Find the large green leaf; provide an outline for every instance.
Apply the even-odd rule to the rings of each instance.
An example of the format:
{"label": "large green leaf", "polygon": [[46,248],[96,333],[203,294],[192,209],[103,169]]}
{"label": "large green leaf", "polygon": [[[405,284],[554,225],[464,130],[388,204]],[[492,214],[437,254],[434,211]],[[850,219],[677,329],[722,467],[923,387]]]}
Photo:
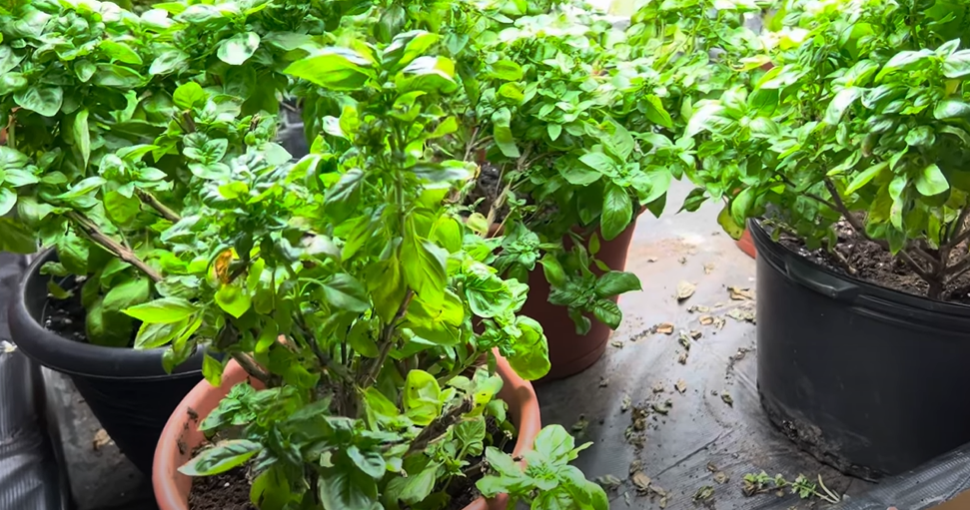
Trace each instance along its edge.
{"label": "large green leaf", "polygon": [[244,287],[238,286],[231,284],[225,284],[220,287],[215,296],[215,301],[221,309],[235,318],[239,318],[249,310],[252,304],[252,298],[248,290]]}
{"label": "large green leaf", "polygon": [[443,405],[441,401],[441,390],[437,381],[434,376],[422,370],[414,369],[408,373],[402,397],[402,402],[409,418],[419,425],[426,426],[439,416]]}
{"label": "large green leaf", "polygon": [[12,190],[8,188],[0,188],[0,216],[4,216],[12,210],[17,203],[18,198],[16,193]]}
{"label": "large green leaf", "polygon": [[258,48],[260,43],[260,36],[252,31],[247,33],[239,33],[223,41],[218,45],[217,54],[218,58],[229,65],[238,66],[246,62],[255,52]]}
{"label": "large green leaf", "polygon": [[14,101],[21,107],[27,110],[31,110],[46,117],[53,117],[61,108],[63,101],[63,90],[59,87],[30,87],[14,94]]}
{"label": "large green leaf", "polygon": [[825,122],[831,125],[835,125],[839,123],[846,110],[857,100],[861,97],[865,90],[859,87],[849,87],[838,92],[833,98],[826,109],[825,118]]}
{"label": "large green leaf", "polygon": [[610,182],[606,187],[604,198],[601,220],[601,230],[604,240],[610,241],[620,235],[629,225],[632,218],[632,200],[624,188]]}
{"label": "large green leaf", "polygon": [[241,440],[228,440],[217,443],[214,447],[206,449],[193,459],[178,469],[183,474],[190,476],[209,476],[225,472],[242,465],[262,449],[260,444],[252,441],[239,439]]}
{"label": "large green leaf", "polygon": [[615,271],[609,271],[600,277],[595,284],[595,291],[597,296],[601,298],[606,298],[611,297],[636,290],[641,290],[641,283],[638,277],[634,274],[629,272]]}
{"label": "large green leaf", "polygon": [[930,164],[923,169],[917,177],[915,184],[919,192],[925,196],[932,196],[944,192],[949,189],[949,184],[939,167],[935,164]]}
{"label": "large green leaf", "polygon": [[547,375],[551,367],[548,351],[548,342],[541,326],[537,321],[525,316],[519,316],[516,320],[516,326],[522,334],[514,341],[512,354],[507,359],[510,365],[517,374],[524,379],[531,381],[539,379]]}
{"label": "large green leaf", "polygon": [[382,508],[378,500],[378,492],[377,483],[374,479],[352,465],[348,465],[345,461],[333,467],[322,469],[318,485],[318,496],[324,510],[378,510]]}
{"label": "large green leaf", "polygon": [[970,74],[970,50],[965,49],[953,53],[947,56],[943,63],[943,72],[945,77],[953,79],[961,78]]}
{"label": "large green leaf", "polygon": [[405,237],[401,247],[401,256],[403,267],[404,278],[409,287],[415,291],[421,298],[425,302],[432,306],[440,304],[444,298],[444,294],[447,282],[447,276],[445,263],[448,255],[444,249],[428,241],[419,239],[412,234]]}
{"label": "large green leaf", "polygon": [[29,254],[34,253],[37,249],[37,242],[31,229],[18,221],[7,218],[0,218],[0,249],[14,253]]}
{"label": "large green leaf", "polygon": [[363,285],[352,276],[345,273],[338,273],[323,283],[323,289],[328,301],[335,307],[340,310],[344,310],[359,313],[366,311],[370,308],[367,293]]}
{"label": "large green leaf", "polygon": [[284,72],[293,76],[307,80],[319,86],[333,90],[355,90],[361,88],[374,73],[369,68],[371,64],[367,59],[352,50],[341,48],[327,48],[289,65]]}
{"label": "large green leaf", "polygon": [[436,482],[436,474],[440,466],[435,463],[433,463],[414,475],[409,475],[402,485],[400,493],[396,495],[398,499],[410,505],[414,505],[426,500],[431,493]]}
{"label": "large green leaf", "polygon": [[172,98],[175,105],[182,109],[187,110],[204,105],[207,99],[207,95],[199,84],[194,82],[188,82],[176,88]]}
{"label": "large green leaf", "polygon": [[575,448],[575,439],[560,425],[552,425],[544,427],[536,437],[534,444],[535,451],[553,463],[562,463],[574,460],[578,457]]}
{"label": "large green leaf", "polygon": [[493,135],[496,145],[505,156],[511,158],[516,158],[520,157],[520,152],[516,145],[515,140],[510,127],[511,114],[508,108],[503,107],[495,111],[492,116],[493,131]]}
{"label": "large green leaf", "polygon": [[130,316],[146,323],[171,323],[180,321],[188,317],[199,310],[197,306],[181,298],[161,298],[156,300],[125,309],[124,312]]}
{"label": "large green leaf", "polygon": [[73,126],[73,131],[74,143],[82,158],[83,168],[87,167],[90,156],[91,146],[91,138],[88,123],[88,119],[89,113],[87,109],[83,109],[76,114]]}
{"label": "large green leaf", "polygon": [[103,305],[105,310],[114,311],[120,311],[143,303],[149,300],[151,290],[148,278],[136,278],[116,286],[109,290],[104,298]]}

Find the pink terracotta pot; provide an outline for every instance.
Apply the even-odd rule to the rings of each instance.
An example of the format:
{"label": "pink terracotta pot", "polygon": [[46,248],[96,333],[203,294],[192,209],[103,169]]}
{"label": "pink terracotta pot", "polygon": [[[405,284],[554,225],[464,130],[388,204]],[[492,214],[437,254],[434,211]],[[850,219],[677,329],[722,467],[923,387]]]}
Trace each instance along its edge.
{"label": "pink terracotta pot", "polygon": [[[220,387],[214,387],[205,381],[200,382],[182,401],[167,422],[157,445],[153,465],[152,483],[159,510],[188,510],[188,499],[192,484],[191,478],[178,472],[178,468],[190,460],[193,452],[205,439],[203,433],[198,430],[198,423],[211,412],[234,385],[247,380],[247,374],[235,361],[231,361],[226,368]],[[498,397],[508,403],[510,415],[518,433],[513,455],[519,456],[533,448],[533,443],[541,428],[540,410],[535,392],[531,384],[517,376],[506,360],[496,353],[498,373],[505,383]],[[490,500],[478,498],[462,510],[506,510],[509,498],[504,494]],[[257,382],[248,381],[256,387],[262,386]]]}
{"label": "pink terracotta pot", "polygon": [[745,253],[751,257],[756,259],[757,253],[755,246],[749,230],[746,228],[741,238],[736,241],[736,245]]}
{"label": "pink terracotta pot", "polygon": [[[551,289],[541,266],[537,264],[536,268],[529,273],[528,282],[530,289],[525,305],[520,313],[536,320],[541,324],[548,341],[549,355],[551,365],[550,372],[540,381],[551,381],[565,378],[586,370],[602,356],[606,350],[612,330],[590,314],[591,327],[586,335],[579,335],[566,307],[551,304],[548,300]],[[635,217],[630,225],[615,238],[609,241],[601,241],[601,247],[597,257],[611,269],[617,271],[624,271],[630,245],[632,241],[637,220]],[[571,249],[572,245],[571,237],[564,240],[566,249]],[[594,267],[594,272],[598,274],[603,273]],[[617,303],[618,295],[611,299]],[[601,236],[598,228],[596,234]]]}

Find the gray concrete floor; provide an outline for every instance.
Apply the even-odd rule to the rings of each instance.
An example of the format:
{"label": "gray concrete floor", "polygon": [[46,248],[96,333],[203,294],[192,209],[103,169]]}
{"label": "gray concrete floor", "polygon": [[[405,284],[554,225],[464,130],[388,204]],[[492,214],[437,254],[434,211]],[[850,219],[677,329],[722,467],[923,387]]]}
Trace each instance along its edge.
{"label": "gray concrete floor", "polygon": [[[626,295],[619,301],[626,320],[613,336],[606,355],[585,372],[565,380],[538,385],[544,423],[560,423],[569,428],[579,423],[577,434],[594,445],[582,453],[577,464],[590,478],[613,475],[621,485],[610,491],[612,508],[719,508],[723,509],[812,508],[819,503],[771,493],[745,498],[740,491],[745,473],[764,471],[793,479],[801,473],[814,480],[820,475],[828,487],[837,493],[860,494],[869,484],[844,477],[799,452],[767,423],[759,404],[756,386],[755,326],[744,317],[751,318],[754,300],[731,300],[727,286],[754,289],[755,265],[716,224],[718,206],[710,203],[693,214],[675,214],[691,186],[685,182],[673,184],[665,213],[659,220],[648,214],[640,217],[626,267],[640,276],[644,291]],[[100,428],[67,379],[54,375],[48,377],[66,412],[61,428],[78,510],[108,509],[151,510],[148,482],[109,444],[93,448]],[[697,286],[691,297],[678,304],[677,288],[682,281]],[[672,323],[673,333],[653,332],[655,324]],[[713,492],[708,499],[694,502],[694,496],[708,486]],[[631,479],[633,474],[648,490],[639,492]],[[690,338],[692,330],[702,333],[699,339]]]}
{"label": "gray concrete floor", "polygon": [[[825,505],[773,493],[746,498],[741,493],[743,475],[763,471],[793,479],[800,474],[815,480],[820,474],[826,486],[839,494],[859,494],[868,487],[868,483],[842,476],[797,450],[767,422],[759,403],[756,381],[755,325],[747,319],[753,318],[755,298],[732,300],[728,287],[755,290],[755,261],[742,253],[716,222],[720,204],[708,203],[697,212],[676,214],[691,187],[688,183],[673,183],[664,215],[658,219],[647,213],[638,222],[626,269],[639,275],[644,291],[624,295],[619,302],[625,317],[620,329],[614,332],[607,354],[583,374],[537,387],[544,424],[559,423],[568,428],[586,421],[585,439],[595,444],[580,454],[577,464],[590,478],[614,475],[623,484],[611,492],[612,508],[694,508],[698,506],[727,509],[806,508]],[[637,470],[650,479],[651,487],[641,496],[630,479]],[[676,297],[682,281],[697,286],[693,296],[679,303]],[[628,431],[637,417],[646,414],[645,432]],[[673,334],[653,333],[656,324],[672,323]],[[693,501],[696,494],[709,486],[714,495],[702,501]],[[690,338],[691,332],[701,332],[699,339]]]}

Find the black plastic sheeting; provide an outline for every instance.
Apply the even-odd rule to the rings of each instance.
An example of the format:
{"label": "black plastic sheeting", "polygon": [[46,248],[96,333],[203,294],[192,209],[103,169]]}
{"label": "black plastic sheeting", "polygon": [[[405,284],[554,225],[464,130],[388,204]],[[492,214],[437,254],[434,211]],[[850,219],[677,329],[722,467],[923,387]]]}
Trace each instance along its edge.
{"label": "black plastic sheeting", "polygon": [[954,498],[960,493],[970,488],[970,443],[946,454],[912,471],[885,480],[868,492],[858,497],[849,499],[835,509],[840,510],[885,510],[892,505],[899,510],[921,510],[928,509]]}
{"label": "black plastic sheeting", "polygon": [[0,510],[52,510],[69,508],[70,502],[65,475],[59,467],[54,445],[49,437],[43,397],[43,382],[39,367],[18,351],[10,341],[6,317],[7,304],[26,264],[26,258],[0,252]]}

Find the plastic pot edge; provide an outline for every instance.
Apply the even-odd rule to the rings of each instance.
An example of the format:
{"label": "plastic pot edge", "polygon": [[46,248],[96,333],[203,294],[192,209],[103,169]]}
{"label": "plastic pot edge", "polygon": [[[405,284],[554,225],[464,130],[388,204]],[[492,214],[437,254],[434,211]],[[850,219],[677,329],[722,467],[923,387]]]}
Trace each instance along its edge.
{"label": "plastic pot edge", "polygon": [[[189,377],[198,377],[201,372],[203,353],[198,351],[169,374],[165,372],[162,363],[164,348],[145,350],[106,347],[73,341],[60,336],[44,328],[39,322],[43,307],[38,306],[38,302],[47,302],[46,283],[41,281],[40,268],[46,262],[57,258],[54,249],[48,249],[35,258],[22,277],[8,311],[9,325],[13,341],[24,354],[46,367],[68,375],[103,379],[156,380]],[[43,298],[35,297],[43,291]]]}

